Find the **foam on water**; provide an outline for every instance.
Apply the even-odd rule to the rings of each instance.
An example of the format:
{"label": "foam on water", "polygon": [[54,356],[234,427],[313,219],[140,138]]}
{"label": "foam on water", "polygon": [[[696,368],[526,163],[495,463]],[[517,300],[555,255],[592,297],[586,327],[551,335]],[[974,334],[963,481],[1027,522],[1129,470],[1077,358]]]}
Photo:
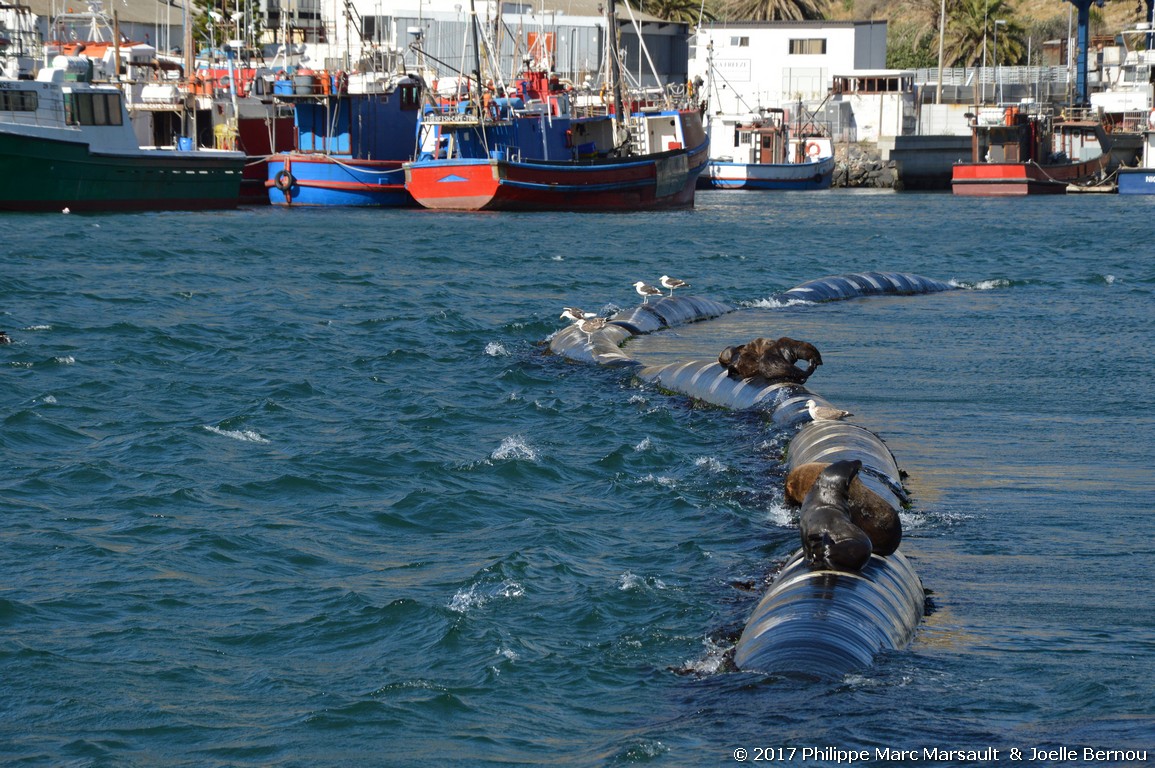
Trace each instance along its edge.
{"label": "foam on water", "polygon": [[538,454],[523,435],[513,435],[503,439],[499,447],[491,453],[490,458],[495,461],[520,460],[535,462],[538,460]]}
{"label": "foam on water", "polygon": [[522,597],[525,593],[524,588],[519,584],[511,580],[504,580],[496,584],[474,584],[455,593],[446,606],[451,610],[458,613],[465,613],[485,606],[494,600],[503,599],[514,599]]}
{"label": "foam on water", "polygon": [[254,430],[236,430],[224,429],[210,425],[206,425],[202,428],[211,433],[227,437],[234,440],[263,444],[267,444],[271,441],[264,437],[258,432]]}

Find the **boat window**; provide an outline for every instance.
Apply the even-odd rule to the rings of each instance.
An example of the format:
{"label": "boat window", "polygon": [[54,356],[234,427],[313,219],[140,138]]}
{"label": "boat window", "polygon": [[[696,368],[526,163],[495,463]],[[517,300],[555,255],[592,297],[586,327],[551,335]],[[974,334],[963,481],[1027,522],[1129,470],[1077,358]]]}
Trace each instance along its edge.
{"label": "boat window", "polygon": [[74,125],[122,125],[121,96],[117,93],[67,93],[65,99],[66,123]]}
{"label": "boat window", "polygon": [[35,111],[38,106],[38,95],[36,91],[28,90],[16,90],[12,91],[0,90],[0,111],[10,111],[14,112]]}
{"label": "boat window", "polygon": [[793,55],[818,55],[827,53],[827,42],[825,38],[815,38],[813,39],[793,39],[789,40],[789,53]]}
{"label": "boat window", "polygon": [[734,47],[749,47],[749,36],[743,36],[739,37],[730,37],[730,45]]}
{"label": "boat window", "polygon": [[417,109],[421,106],[420,89],[419,85],[403,85],[399,87],[401,102],[401,108],[404,110],[412,110]]}
{"label": "boat window", "polygon": [[93,125],[93,111],[91,94],[74,94],[74,104],[73,117],[76,123],[80,125]]}
{"label": "boat window", "polygon": [[93,112],[93,125],[108,125],[108,119],[107,103],[103,94],[95,95],[92,100]]}
{"label": "boat window", "polygon": [[107,101],[107,117],[109,125],[122,125],[121,94],[104,94]]}

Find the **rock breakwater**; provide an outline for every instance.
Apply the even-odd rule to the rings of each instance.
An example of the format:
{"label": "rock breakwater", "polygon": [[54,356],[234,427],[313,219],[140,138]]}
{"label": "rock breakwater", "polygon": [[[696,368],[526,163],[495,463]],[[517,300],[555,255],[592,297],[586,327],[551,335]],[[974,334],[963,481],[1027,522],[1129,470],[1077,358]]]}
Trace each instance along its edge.
{"label": "rock breakwater", "polygon": [[878,146],[872,143],[838,144],[835,149],[836,164],[833,179],[833,187],[901,189],[901,184],[895,162],[882,160]]}

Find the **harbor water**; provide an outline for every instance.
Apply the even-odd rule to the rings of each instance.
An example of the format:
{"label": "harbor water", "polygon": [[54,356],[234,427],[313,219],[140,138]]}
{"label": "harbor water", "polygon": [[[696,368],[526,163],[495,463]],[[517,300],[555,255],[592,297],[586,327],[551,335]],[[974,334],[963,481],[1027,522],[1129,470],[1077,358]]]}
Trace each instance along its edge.
{"label": "harbor water", "polygon": [[[619,215],[457,215],[421,211],[244,209],[227,213],[0,216],[0,326],[14,342],[0,347],[0,764],[17,766],[351,766],[856,764],[961,765],[1001,763],[1147,765],[1155,758],[1155,612],[1151,611],[1155,546],[1155,264],[1146,236],[1155,201],[1115,196],[1007,200],[839,190],[780,194],[700,192],[694,211]],[[737,672],[729,659],[745,620],[798,542],[797,513],[783,496],[785,433],[758,415],[707,407],[640,382],[628,371],[567,362],[547,352],[564,305],[604,314],[640,302],[631,284],[666,274],[691,282],[686,292],[728,303],[735,313],[628,341],[627,351],[644,363],[715,358],[724,346],[784,335],[816,344],[825,362],[806,385],[887,441],[912,493],[902,548],[929,592],[928,611],[911,644],[835,681]],[[808,279],[861,271],[904,271],[952,283],[950,292],[785,305],[772,297]]]}

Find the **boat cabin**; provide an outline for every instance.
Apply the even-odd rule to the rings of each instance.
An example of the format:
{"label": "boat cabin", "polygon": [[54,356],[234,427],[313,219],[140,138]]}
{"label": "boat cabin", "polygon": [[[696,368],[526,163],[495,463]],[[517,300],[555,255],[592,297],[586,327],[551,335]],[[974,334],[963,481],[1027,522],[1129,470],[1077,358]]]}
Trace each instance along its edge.
{"label": "boat cabin", "polygon": [[1056,117],[1052,110],[1033,103],[1024,103],[1016,106],[977,109],[971,114],[972,124],[972,163],[1019,163],[1032,162],[1043,165],[1059,162],[1077,162],[1095,158],[1103,154],[1105,135],[1100,123],[1087,114],[1064,113]]}

